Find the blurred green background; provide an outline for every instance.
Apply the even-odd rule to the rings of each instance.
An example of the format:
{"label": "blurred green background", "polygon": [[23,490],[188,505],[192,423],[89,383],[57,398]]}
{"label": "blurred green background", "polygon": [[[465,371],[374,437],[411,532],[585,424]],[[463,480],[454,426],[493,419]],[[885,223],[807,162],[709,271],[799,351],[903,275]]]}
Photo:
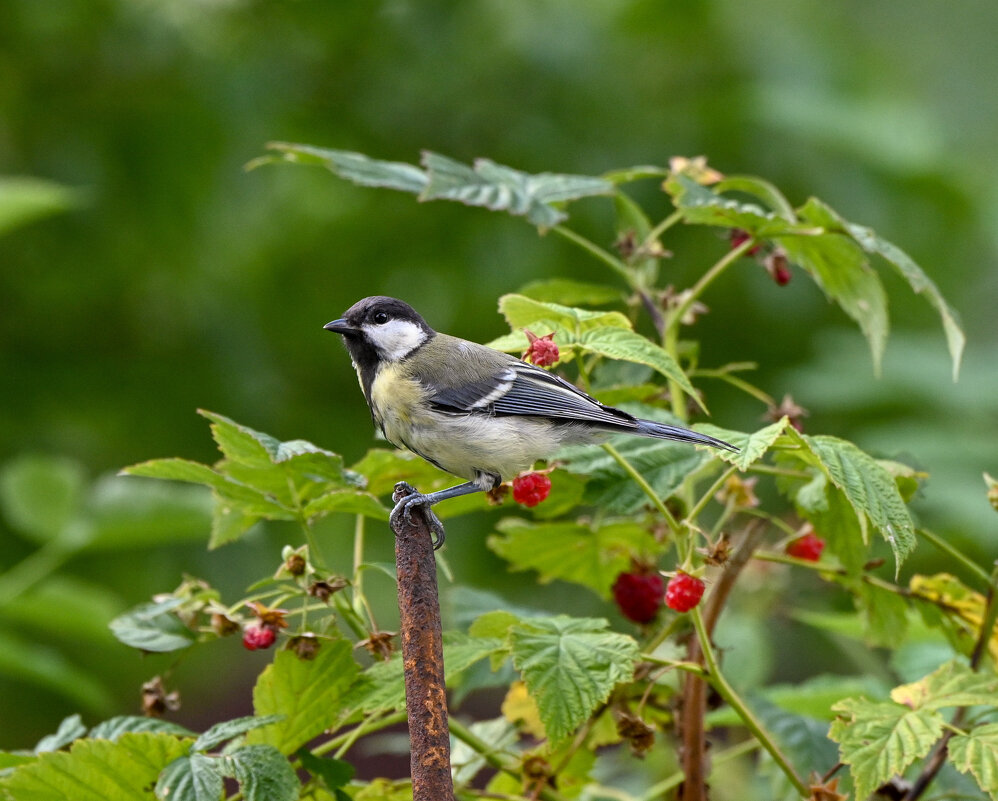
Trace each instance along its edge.
{"label": "blurred green background", "polygon": [[[800,273],[781,289],[748,259],[705,296],[712,312],[697,325],[704,365],[757,360],[756,382],[777,398],[787,392],[811,411],[806,430],[847,437],[872,452],[905,460],[933,474],[914,507],[921,520],[986,562],[993,558],[994,519],[984,498],[983,469],[998,475],[998,294],[998,92],[997,6],[993,2],[716,0],[692,3],[610,0],[512,3],[499,0],[350,2],[231,0],[7,0],[0,5],[0,175],[42,177],[74,190],[63,212],[10,231],[0,241],[0,462],[34,454],[59,455],[70,486],[100,481],[80,496],[88,515],[109,513],[118,530],[26,591],[0,595],[0,747],[26,747],[77,709],[93,724],[102,715],[136,711],[139,682],[172,667],[169,657],[141,658],[105,633],[108,617],[195,573],[235,596],[278,564],[280,545],[299,534],[278,527],[211,554],[205,553],[204,498],[160,488],[182,508],[157,531],[142,523],[130,531],[117,468],[147,458],[176,455],[212,462],[215,452],[198,406],[286,439],[304,437],[356,461],[373,442],[369,417],[342,346],[320,327],[362,296],[393,293],[413,303],[436,328],[483,342],[505,332],[495,299],[530,280],[552,277],[606,280],[600,265],[555,236],[541,237],[520,219],[348,184],[317,168],[274,166],[243,172],[269,140],[298,141],[415,163],[424,148],[467,162],[480,155],[525,170],[587,174],[703,153],[721,171],[756,173],[774,182],[798,205],[811,193],[902,246],[925,268],[963,317],[969,340],[961,382],[952,384],[942,332],[930,306],[885,272],[894,328],[879,381],[859,331]],[[249,710],[248,682],[267,660],[229,640],[183,662],[169,678],[186,696],[181,719],[196,726]],[[450,530],[448,553],[458,585],[518,594],[483,543],[490,517],[457,519]],[[684,287],[721,254],[727,243],[679,234],[666,242],[678,255],[664,265],[665,280]],[[706,384],[715,423],[752,430],[765,410],[721,385]],[[1,522],[0,570],[10,570],[39,546],[8,507]],[[572,225],[605,246],[613,241],[610,203],[596,199],[574,204]],[[329,555],[346,563],[350,524],[333,520],[322,530]],[[636,192],[652,213],[665,215],[668,204],[652,182]],[[919,570],[954,569],[927,545],[912,561]],[[530,599],[567,612],[564,589],[548,586]],[[588,596],[571,609],[611,616],[608,606]],[[391,558],[388,528],[376,536],[375,556]],[[779,652],[765,656],[780,676],[794,671]],[[385,581],[383,616],[390,629],[393,590]]]}

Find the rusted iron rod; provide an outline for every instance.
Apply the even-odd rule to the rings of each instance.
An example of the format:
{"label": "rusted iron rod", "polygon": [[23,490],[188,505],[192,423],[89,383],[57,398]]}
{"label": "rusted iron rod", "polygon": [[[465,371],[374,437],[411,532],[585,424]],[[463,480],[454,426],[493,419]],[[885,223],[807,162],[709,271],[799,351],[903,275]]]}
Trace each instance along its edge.
{"label": "rusted iron rod", "polygon": [[[414,801],[453,801],[454,796],[450,757],[450,746],[442,645],[442,634],[435,559],[431,533],[421,513],[415,513],[409,523],[401,517],[392,521],[396,539],[396,557],[401,640],[410,745],[410,759]],[[395,489],[395,502],[399,500],[409,488],[398,485]]]}

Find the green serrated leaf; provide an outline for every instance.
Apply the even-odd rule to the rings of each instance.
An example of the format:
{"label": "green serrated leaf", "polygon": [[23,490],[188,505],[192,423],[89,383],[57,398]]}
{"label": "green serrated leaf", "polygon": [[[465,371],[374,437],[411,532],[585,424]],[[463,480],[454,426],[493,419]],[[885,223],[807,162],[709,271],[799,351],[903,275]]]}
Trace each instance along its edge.
{"label": "green serrated leaf", "polygon": [[836,215],[820,201],[812,197],[798,212],[801,219],[826,229],[826,233],[815,236],[787,236],[779,240],[790,260],[807,270],[825,294],[857,322],[869,342],[875,374],[879,375],[881,362],[889,328],[886,295],[880,279],[871,268],[862,250],[851,237],[835,232],[838,225]]}
{"label": "green serrated leaf", "polygon": [[343,712],[344,696],[360,670],[352,655],[350,644],[343,639],[322,644],[314,660],[302,660],[290,651],[284,650],[277,653],[272,664],[267,667],[259,677],[253,691],[254,711],[258,716],[285,715],[284,720],[265,727],[254,729],[247,734],[247,743],[272,745],[285,755],[292,753],[339,720]]}
{"label": "green serrated leaf", "polygon": [[[589,446],[572,446],[560,449],[555,457],[566,471],[590,477],[583,496],[586,502],[599,506],[606,512],[629,514],[650,503],[643,491],[607,451]],[[677,490],[688,475],[710,461],[713,455],[706,450],[694,449],[687,444],[666,440],[619,435],[611,438],[610,443],[645,479],[660,498],[666,498]],[[620,408],[636,416],[669,424],[678,424],[677,419],[663,410],[642,404],[624,403]]]}
{"label": "green serrated leaf", "polygon": [[606,327],[593,329],[582,332],[574,344],[584,352],[644,365],[652,368],[667,378],[673,380],[706,411],[705,406],[686,375],[668,352],[650,340],[631,330],[619,327]]}
{"label": "green serrated leaf", "polygon": [[147,652],[167,652],[189,647],[196,639],[196,634],[187,627],[173,611],[183,603],[182,599],[172,598],[165,601],[142,604],[113,619],[109,624],[112,633],[122,643]]}
{"label": "green serrated leaf", "polygon": [[966,735],[956,735],[950,739],[948,747],[949,759],[957,769],[964,773],[971,773],[981,788],[993,798],[998,797],[998,723],[990,723],[975,727]]}
{"label": "green serrated leaf", "polygon": [[79,714],[74,714],[63,719],[55,732],[40,739],[33,750],[34,754],[57,751],[86,734],[87,730]]}
{"label": "green serrated leaf", "polygon": [[281,157],[267,157],[251,162],[251,166],[272,161],[282,160],[295,163],[312,164],[324,166],[340,177],[362,186],[388,188],[418,194],[425,189],[428,179],[423,170],[411,164],[372,159],[360,153],[319,148],[307,145],[279,142],[272,142],[267,145],[268,149],[279,152]]}
{"label": "green serrated leaf", "polygon": [[607,630],[607,620],[559,616],[550,618],[533,618],[513,626],[510,631],[514,666],[520,671],[531,697],[535,700],[548,737],[556,744],[565,740],[591,715],[598,705],[606,700],[616,684],[631,679],[638,654],[637,644],[632,638]]}
{"label": "green serrated leaf", "polygon": [[857,798],[866,798],[877,788],[918,760],[925,757],[942,734],[943,720],[938,711],[927,709],[913,710],[901,705],[887,702],[875,703],[862,698],[850,698],[835,704],[832,709],[840,715],[830,726],[829,737],[840,744],[840,760],[850,766]]}
{"label": "green serrated leaf", "polygon": [[166,765],[185,754],[189,744],[169,734],[144,732],[123,734],[116,743],[103,739],[82,739],[75,741],[69,752],[59,751],[42,754],[35,762],[20,767],[0,781],[0,794],[19,801],[128,801],[149,797],[149,791]]}
{"label": "green serrated leaf", "polygon": [[755,176],[743,175],[728,175],[714,185],[715,192],[737,191],[752,195],[764,202],[771,210],[789,222],[796,222],[796,216],[792,206],[782,193],[771,183]]}
{"label": "green serrated leaf", "polygon": [[300,759],[302,767],[314,777],[318,777],[328,789],[334,790],[347,784],[353,777],[355,773],[354,766],[343,760],[330,757],[319,757],[305,749],[299,749],[296,755]]}
{"label": "green serrated leaf", "polygon": [[998,693],[998,677],[986,672],[976,672],[959,660],[950,660],[921,680],[897,687],[891,693],[892,701],[918,709],[939,709],[958,706],[994,706]]}
{"label": "green serrated leaf", "polygon": [[211,421],[211,432],[220,450],[227,459],[251,466],[267,467],[272,463],[272,458],[279,443],[274,438],[237,423],[229,418],[200,408],[197,413]]}
{"label": "green serrated leaf", "polygon": [[225,767],[226,775],[234,776],[238,782],[246,801],[297,801],[301,787],[297,777],[286,757],[277,749],[270,745],[245,745],[220,758]]}
{"label": "green serrated leaf", "polygon": [[738,448],[739,452],[735,453],[720,449],[714,452],[716,456],[743,471],[764,456],[790,422],[786,416],[778,421],[757,431],[747,434],[740,432],[724,429],[709,423],[694,424],[694,430],[727,442]]}
{"label": "green serrated leaf", "polygon": [[521,621],[520,617],[506,610],[497,610],[482,614],[470,625],[468,634],[474,637],[494,638],[505,641],[511,627]]}
{"label": "green serrated leaf", "polygon": [[883,537],[894,553],[898,568],[906,556],[914,550],[916,542],[912,520],[893,478],[887,470],[874,459],[851,443],[831,436],[813,436],[801,435],[789,427],[784,434],[788,440],[798,446],[798,450],[785,452],[787,456],[821,468],[835,487],[842,491],[852,507],[864,533],[868,520]]}
{"label": "green serrated leaf", "polygon": [[674,173],[666,180],[664,187],[669,194],[687,222],[743,229],[758,238],[771,238],[781,235],[798,235],[814,233],[814,226],[799,224],[777,213],[769,212],[757,205],[738,201],[721,195],[709,188],[698,183],[687,175]]}
{"label": "green serrated leaf", "polygon": [[[212,488],[225,500],[237,505],[246,512],[276,519],[294,519],[293,511],[280,504],[273,498],[255,488],[221,473],[204,464],[178,458],[169,458],[148,461],[122,469],[123,474],[180,481],[204,485]],[[235,472],[247,472],[237,468],[230,468]]]}
{"label": "green serrated leaf", "polygon": [[854,599],[863,616],[865,641],[869,644],[883,647],[896,648],[904,641],[907,634],[909,605],[905,598],[898,594],[862,581],[857,587]]}
{"label": "green serrated leaf", "polygon": [[136,716],[116,716],[98,724],[91,729],[88,735],[91,738],[117,741],[123,734],[144,732],[163,733],[177,736],[195,738],[195,734],[186,728],[178,724],[160,719],[134,715]]}
{"label": "green serrated leaf", "polygon": [[209,751],[224,742],[252,730],[280,722],[284,719],[285,715],[270,715],[262,717],[247,716],[221,722],[213,726],[199,736],[190,749],[195,752],[204,752]]}
{"label": "green serrated leaf", "polygon": [[155,787],[156,797],[162,801],[217,801],[221,798],[224,785],[224,778],[220,761],[196,752],[188,756],[180,757],[169,764],[160,775]]}
{"label": "green serrated leaf", "polygon": [[541,228],[549,228],[567,219],[568,215],[552,205],[594,195],[612,195],[615,191],[614,185],[604,179],[586,176],[545,173],[533,175],[484,159],[477,159],[472,167],[435,153],[423,152],[422,163],[429,175],[429,180],[421,195],[422,200],[446,199],[526,217],[529,222]]}
{"label": "green serrated leaf", "polygon": [[453,484],[453,476],[435,467],[423,459],[410,452],[380,448],[374,448],[369,450],[359,462],[351,466],[351,470],[366,477],[368,484],[368,492],[377,497],[389,495],[398,481],[407,481],[425,493]]}
{"label": "green serrated leaf", "polygon": [[847,222],[829,207],[825,206],[825,210],[866,252],[879,255],[892,265],[905,280],[916,294],[924,293],[927,300],[936,310],[940,316],[953,366],[953,381],[957,380],[966,339],[955,311],[949,306],[936,285],[911,257],[899,247],[877,235],[872,229]]}
{"label": "green serrated leaf", "polygon": [[307,519],[317,518],[335,512],[365,516],[384,521],[389,519],[390,510],[379,501],[377,497],[369,493],[350,490],[334,490],[318,497],[309,502],[303,511]]}
{"label": "green serrated leaf", "polygon": [[78,463],[70,459],[36,454],[24,454],[6,463],[0,473],[0,509],[11,528],[29,537],[36,542],[43,542],[53,538],[61,532],[79,506],[85,480],[84,471]]}
{"label": "green serrated leaf", "polygon": [[[567,332],[576,337],[588,331],[607,328],[631,329],[631,323],[621,312],[589,310],[550,302],[542,302],[519,294],[507,294],[500,297],[498,304],[499,311],[513,329],[529,328],[544,323]],[[539,334],[542,329],[535,329],[534,332]]]}
{"label": "green serrated leaf", "polygon": [[502,519],[497,526],[502,535],[488,537],[489,548],[508,561],[513,570],[537,570],[542,584],[558,579],[582,585],[596,592],[600,597],[608,599],[616,576],[629,568],[632,556],[656,554],[662,548],[647,530],[631,522],[612,523],[595,528],[569,522],[532,523],[519,518]]}
{"label": "green serrated leaf", "polygon": [[555,278],[531,282],[519,288],[518,294],[537,301],[548,303],[552,302],[573,306],[581,305],[590,306],[598,306],[621,301],[622,292],[612,286],[588,283],[562,278]]}
{"label": "green serrated leaf", "polygon": [[213,550],[226,544],[236,541],[262,519],[260,515],[242,510],[237,504],[227,501],[215,494],[210,536],[208,546],[208,550]]}
{"label": "green serrated leaf", "polygon": [[82,197],[79,192],[48,180],[26,176],[0,176],[0,237],[10,231],[34,221],[75,207],[81,204]]}
{"label": "green serrated leaf", "polygon": [[23,753],[17,753],[5,751],[0,751],[0,771],[6,771],[11,768],[15,768],[23,765],[30,764],[37,761],[38,757],[33,754]]}

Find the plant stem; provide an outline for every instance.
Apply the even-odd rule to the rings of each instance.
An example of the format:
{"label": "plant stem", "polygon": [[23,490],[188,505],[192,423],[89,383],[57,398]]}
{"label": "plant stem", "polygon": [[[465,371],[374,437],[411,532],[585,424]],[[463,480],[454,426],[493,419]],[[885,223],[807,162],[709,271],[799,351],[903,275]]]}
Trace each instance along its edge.
{"label": "plant stem", "polygon": [[642,654],[640,658],[642,661],[654,664],[677,669],[706,679],[709,676],[702,666],[693,662],[672,660],[656,657],[650,654]]}
{"label": "plant stem", "polygon": [[633,275],[624,262],[614,256],[585,237],[572,230],[561,225],[557,225],[550,229],[579,246],[606,264],[625,280],[631,288],[636,289]]}
{"label": "plant stem", "polygon": [[691,522],[695,520],[714,496],[723,486],[726,481],[738,470],[737,466],[731,466],[723,472],[711,486],[701,497],[687,515],[687,520]]}
{"label": "plant stem", "polygon": [[[311,750],[315,755],[320,756],[333,750],[341,748],[345,743],[353,743],[362,735],[372,733],[405,721],[406,717],[406,712],[396,712],[378,719],[375,715],[366,719],[349,731],[322,743]],[[359,729],[362,734],[355,734]]]}
{"label": "plant stem", "polygon": [[[712,760],[715,767],[754,751],[760,747],[760,741],[750,738],[719,753]],[[667,792],[682,783],[684,776],[683,771],[678,771],[654,785],[641,797],[640,801],[655,801],[664,797]]]}
{"label": "plant stem", "polygon": [[927,540],[937,548],[950,555],[978,577],[986,582],[991,583],[991,577],[985,570],[948,542],[937,535],[925,529],[917,529],[916,534]]}
{"label": "plant stem", "polygon": [[640,487],[666,521],[673,534],[678,538],[683,534],[683,529],[647,481],[612,444],[604,443],[602,447],[628,474]]}
{"label": "plant stem", "polygon": [[640,249],[646,250],[668,229],[682,220],[683,213],[680,211],[675,211],[651,229],[649,233],[640,245]]}
{"label": "plant stem", "polygon": [[720,669],[701,616],[699,607],[695,607],[690,613],[700,644],[708,674],[707,680],[736,712],[746,727],[768,752],[802,797],[808,797],[810,793],[808,786],[799,778],[788,760],[775,743],[770,735],[727,681]]}
{"label": "plant stem", "polygon": [[57,570],[72,557],[77,550],[57,538],[47,542],[12,567],[0,576],[0,607],[18,597]]}
{"label": "plant stem", "polygon": [[[519,761],[511,756],[505,755],[498,751],[471,731],[457,720],[451,719],[450,724],[451,732],[455,738],[463,742],[484,758],[489,765],[517,779],[522,779],[522,774],[517,768]],[[563,797],[549,788],[542,788],[537,796],[545,801],[564,801]]]}

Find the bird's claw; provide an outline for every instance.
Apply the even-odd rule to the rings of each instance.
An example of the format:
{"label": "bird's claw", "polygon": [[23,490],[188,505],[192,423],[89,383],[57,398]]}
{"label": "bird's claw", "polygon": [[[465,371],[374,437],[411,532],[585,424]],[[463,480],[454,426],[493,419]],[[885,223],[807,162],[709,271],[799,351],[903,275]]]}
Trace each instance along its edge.
{"label": "bird's claw", "polygon": [[405,482],[400,482],[395,486],[396,495],[404,493],[397,502],[390,516],[390,522],[394,529],[400,518],[407,524],[412,524],[412,509],[421,507],[427,525],[433,536],[433,549],[438,550],[444,543],[446,537],[444,527],[437,515],[433,512],[427,495],[421,493]]}

